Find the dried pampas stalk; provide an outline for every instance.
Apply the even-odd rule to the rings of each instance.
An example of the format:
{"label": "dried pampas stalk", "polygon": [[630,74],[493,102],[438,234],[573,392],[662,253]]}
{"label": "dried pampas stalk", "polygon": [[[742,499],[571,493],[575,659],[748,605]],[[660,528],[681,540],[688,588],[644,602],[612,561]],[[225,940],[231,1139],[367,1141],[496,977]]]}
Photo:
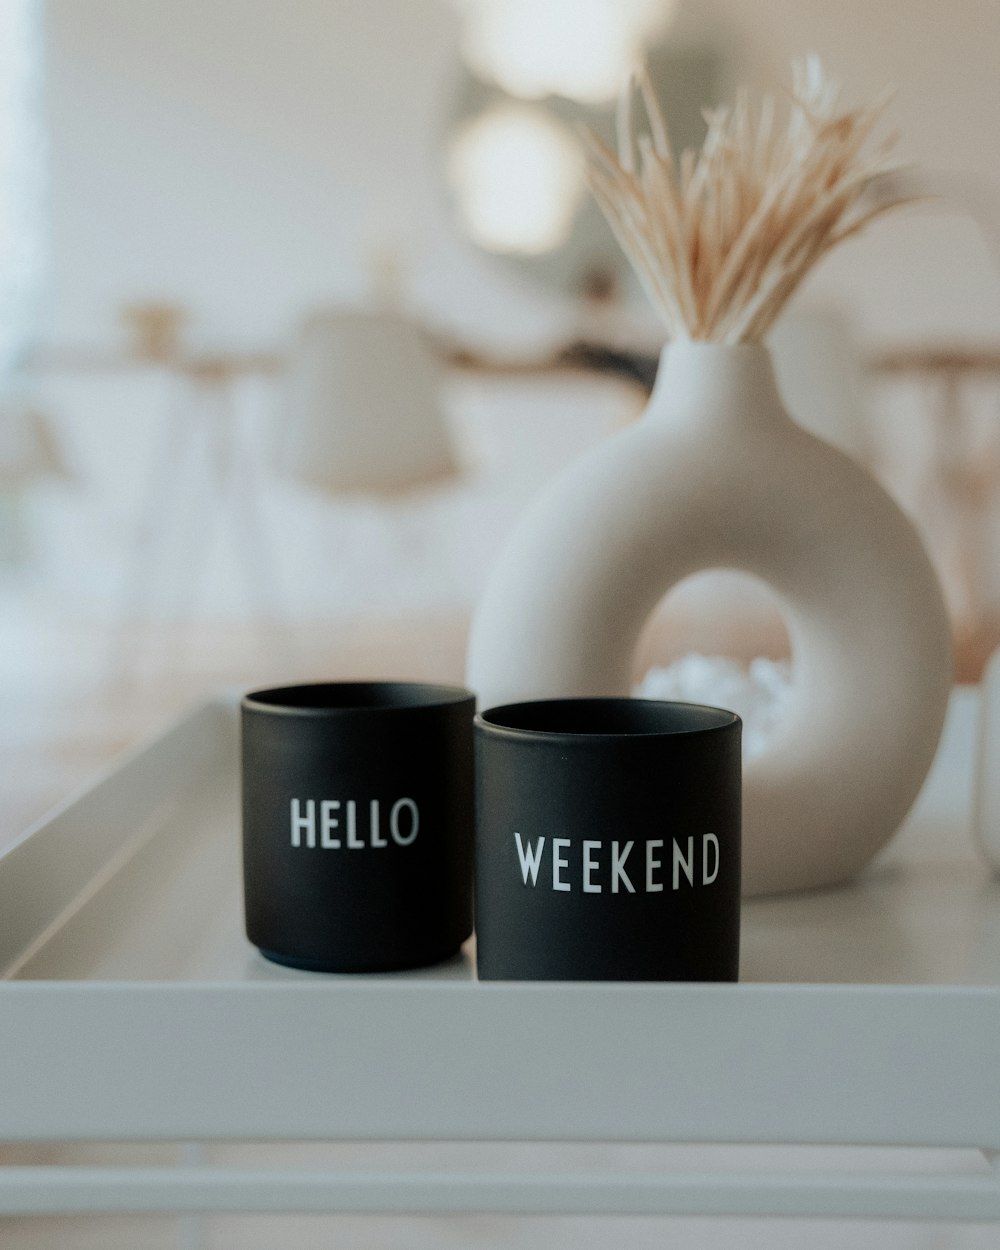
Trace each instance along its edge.
{"label": "dried pampas stalk", "polygon": [[885,212],[912,198],[889,195],[865,206],[868,194],[877,179],[899,168],[885,159],[895,136],[868,156],[862,152],[889,103],[889,92],[853,111],[840,108],[840,85],[826,78],[818,58],[812,57],[794,67],[792,100],[783,122],[774,97],[766,97],[755,111],[743,92],[732,109],[706,111],[708,130],[700,152],[685,151],[676,166],[667,126],[645,70],[636,80],[648,124],[648,133],[640,133],[633,112],[636,81],[630,80],[620,101],[616,120],[618,155],[592,134],[584,135],[590,156],[588,175],[593,193],[672,337],[735,343],[762,340],[803,278],[829,250]]}

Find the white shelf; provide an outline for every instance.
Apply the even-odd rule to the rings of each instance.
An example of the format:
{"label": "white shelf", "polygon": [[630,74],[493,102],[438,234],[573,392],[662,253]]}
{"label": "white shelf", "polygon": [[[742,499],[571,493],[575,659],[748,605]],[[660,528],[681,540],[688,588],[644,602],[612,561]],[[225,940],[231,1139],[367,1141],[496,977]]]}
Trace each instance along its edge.
{"label": "white shelf", "polygon": [[[242,928],[234,700],[214,701],[133,756],[41,824],[0,858],[0,1019],[0,1141],[162,1140],[481,1140],[747,1143],[964,1148],[1000,1153],[1000,887],[975,857],[967,832],[969,759],[976,698],[959,692],[936,771],[904,831],[862,881],[843,889],[744,905],[743,984],[478,984],[471,952],[425,972],[358,978],[308,974],[268,964],[246,943]],[[722,1212],[1000,1219],[1000,1187],[994,1174],[900,1176],[691,1173],[673,1175],[408,1173],[405,1183],[385,1174],[181,1168],[0,1168],[0,1212],[199,1209]]]}

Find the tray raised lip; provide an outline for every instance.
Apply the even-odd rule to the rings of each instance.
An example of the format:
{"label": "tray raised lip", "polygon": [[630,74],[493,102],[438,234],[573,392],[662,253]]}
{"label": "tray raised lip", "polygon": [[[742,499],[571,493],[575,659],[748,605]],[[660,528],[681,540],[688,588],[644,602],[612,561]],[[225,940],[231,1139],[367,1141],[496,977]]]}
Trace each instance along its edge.
{"label": "tray raised lip", "polygon": [[[97,880],[104,879],[145,840],[141,827],[161,804],[175,798],[178,785],[182,790],[195,781],[205,765],[189,747],[188,737],[207,727],[212,717],[233,714],[240,697],[235,691],[225,690],[199,701],[118,754],[0,851],[0,914],[5,918],[0,933],[0,994],[13,983],[11,979],[24,958],[87,901]],[[71,837],[72,823],[88,808],[97,809],[109,791],[124,791],[130,813],[140,827],[134,832],[99,831],[100,821],[83,844]],[[175,763],[186,759],[187,769],[175,784],[160,759]]]}
{"label": "tray raised lip", "polygon": [[166,719],[162,724],[146,731],[134,742],[120,750],[34,820],[23,830],[5,843],[0,852],[0,874],[6,860],[18,847],[35,838],[64,814],[76,808],[81,802],[108,784],[113,784],[124,770],[156,748],[166,739],[185,730],[190,723],[207,711],[214,709],[230,712],[238,708],[243,693],[235,687],[222,689],[193,703],[183,710]]}
{"label": "tray raised lip", "polygon": [[886,995],[861,987],[751,986],[578,985],[488,984],[466,993],[457,984],[365,983],[328,993],[320,986],[261,986],[155,986],[26,984],[12,986],[4,1001],[4,1045],[0,1050],[0,1140],[254,1139],[675,1141],[767,1144],[894,1145],[1000,1149],[1000,1068],[988,1062],[988,1041],[1000,1032],[1000,997],[973,987],[942,994],[902,986]]}

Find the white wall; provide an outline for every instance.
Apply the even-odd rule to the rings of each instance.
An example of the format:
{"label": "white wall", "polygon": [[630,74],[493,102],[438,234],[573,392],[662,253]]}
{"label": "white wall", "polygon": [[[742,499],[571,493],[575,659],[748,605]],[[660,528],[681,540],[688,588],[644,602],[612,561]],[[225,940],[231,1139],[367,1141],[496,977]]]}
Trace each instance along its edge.
{"label": "white wall", "polygon": [[878,339],[895,342],[931,338],[995,340],[1000,336],[1000,4],[993,0],[815,0],[711,0],[706,7],[730,25],[743,56],[753,65],[755,74],[780,75],[792,57],[816,50],[833,74],[843,79],[851,99],[871,98],[889,84],[897,88],[886,128],[900,130],[899,159],[924,169],[985,178],[992,185],[994,238],[992,252],[968,217],[933,207],[912,208],[881,222],[826,261],[813,280],[811,292],[832,296],[857,312],[862,329]]}
{"label": "white wall", "polygon": [[[450,222],[440,168],[440,141],[458,38],[457,16],[445,0],[46,0],[52,181],[52,292],[46,336],[62,345],[114,341],[118,309],[130,300],[172,298],[192,309],[196,342],[247,346],[282,341],[308,304],[364,298],[370,279],[370,253],[379,243],[397,241],[407,250],[418,302],[443,321],[533,348],[560,326],[556,305],[463,243]],[[471,601],[499,542],[532,489],[568,455],[618,418],[600,397],[509,389],[458,414],[489,430],[493,451],[457,489],[419,509],[379,513],[373,504],[284,498],[273,539],[296,559],[285,561],[286,602],[319,614]],[[856,99],[897,83],[891,122],[903,131],[902,156],[933,169],[987,175],[1000,189],[1000,1],[983,0],[688,0],[674,33],[677,39],[717,38],[730,55],[733,77],[760,84],[786,81],[791,56],[818,50]],[[164,406],[155,386],[96,376],[52,379],[46,397],[85,489],[49,508],[46,534],[50,583],[76,604],[118,605],[125,568],[124,544],[149,494]],[[969,221],[924,208],[887,220],[824,264],[806,296],[840,301],[871,340],[1000,339],[1000,279],[987,246]],[[205,580],[211,610],[246,611],[238,571],[219,556]],[[909,437],[922,415],[913,410],[904,422]],[[400,581],[399,568],[409,560],[413,576]]]}
{"label": "white wall", "polygon": [[[455,235],[445,209],[438,143],[457,38],[457,20],[446,0],[47,0],[54,266],[48,337],[76,341],[110,336],[118,307],[130,299],[171,296],[192,308],[198,337],[214,342],[267,341],[282,337],[305,303],[364,294],[370,250],[382,239],[402,240],[421,299],[456,324],[478,324],[530,338],[544,322],[543,309],[497,266],[476,257]],[[731,52],[736,78],[785,79],[791,56],[816,49],[859,97],[896,83],[892,122],[904,132],[900,155],[930,168],[987,173],[1000,191],[1000,4],[991,0],[754,0],[688,0],[675,37],[698,38],[714,30]],[[824,265],[813,290],[841,298],[880,339],[1000,335],[1000,280],[976,228],[962,218],[921,208],[879,226]]]}
{"label": "white wall", "polygon": [[265,341],[283,333],[306,303],[331,297],[356,298],[364,291],[369,250],[386,237],[434,251],[443,218],[435,162],[437,112],[454,41],[454,22],[441,5],[396,0],[48,0],[47,24],[54,266],[50,337],[77,340],[108,332],[121,304],[131,299],[170,297],[192,308],[199,337],[228,342]]}

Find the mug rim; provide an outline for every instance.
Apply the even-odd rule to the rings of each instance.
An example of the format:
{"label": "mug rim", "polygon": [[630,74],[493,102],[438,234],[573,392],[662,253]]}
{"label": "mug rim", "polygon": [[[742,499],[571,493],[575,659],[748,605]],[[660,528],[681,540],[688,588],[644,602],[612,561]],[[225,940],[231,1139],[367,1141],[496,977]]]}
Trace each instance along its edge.
{"label": "mug rim", "polygon": [[[244,711],[267,715],[319,718],[361,714],[404,714],[449,707],[458,707],[475,699],[474,694],[466,688],[449,684],[398,679],[363,679],[305,682],[250,690],[241,697],[241,707]],[[325,691],[330,702],[309,703],[306,698],[321,696]]]}
{"label": "mug rim", "polygon": [[[609,739],[617,741],[708,737],[742,727],[742,718],[733,711],[715,706],[674,700],[662,700],[621,696],[599,697],[583,696],[523,700],[494,706],[478,713],[474,719],[474,726],[479,732],[519,741],[536,740],[542,741],[567,740],[578,742],[589,742]],[[535,726],[523,726],[500,723],[492,718],[529,708],[582,709],[596,710],[618,708],[624,706],[649,709],[658,712],[670,709],[714,714],[714,722],[675,728],[664,727],[648,729],[620,730],[542,728]]]}

